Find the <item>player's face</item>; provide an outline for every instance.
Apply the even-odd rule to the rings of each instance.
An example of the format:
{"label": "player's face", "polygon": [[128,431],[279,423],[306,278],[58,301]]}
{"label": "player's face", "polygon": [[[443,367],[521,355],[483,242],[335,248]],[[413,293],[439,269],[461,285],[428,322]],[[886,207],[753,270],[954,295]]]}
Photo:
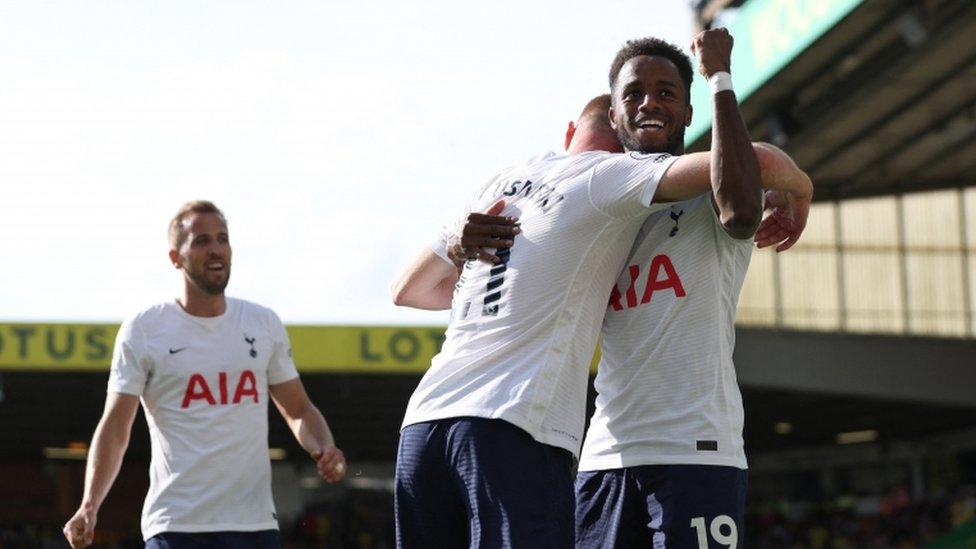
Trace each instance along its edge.
{"label": "player's face", "polygon": [[213,295],[222,295],[229,281],[232,251],[230,246],[227,226],[220,216],[212,213],[198,213],[189,216],[183,221],[187,228],[187,238],[178,251],[178,267],[183,271],[187,281],[206,293]]}
{"label": "player's face", "polygon": [[621,68],[613,94],[610,114],[611,122],[621,142],[627,150],[646,152],[667,152],[673,154],[682,154],[685,127],[691,122],[691,108],[685,86],[676,66],[668,59],[658,56],[637,56],[627,61]]}

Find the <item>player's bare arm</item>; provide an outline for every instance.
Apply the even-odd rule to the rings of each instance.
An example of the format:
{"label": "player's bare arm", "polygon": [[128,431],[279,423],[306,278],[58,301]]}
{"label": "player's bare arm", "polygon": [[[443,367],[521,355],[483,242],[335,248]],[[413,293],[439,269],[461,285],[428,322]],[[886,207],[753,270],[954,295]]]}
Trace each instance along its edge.
{"label": "player's bare arm", "polygon": [[83,498],[79,508],[63,528],[63,533],[73,549],[86,547],[93,542],[97,514],[120,469],[124,453],[128,445],[131,429],[139,404],[139,396],[111,392],[107,395],[103,414],[94,433],[87,461]]}
{"label": "player's bare arm", "polygon": [[[813,192],[812,183],[807,174],[800,169],[785,152],[767,143],[757,142],[752,144],[759,166],[761,186],[763,190],[784,192],[799,200],[812,201]],[[710,189],[710,153],[698,152],[683,155],[674,162],[662,178],[654,196],[655,203],[684,201],[700,195]]]}
{"label": "player's bare arm", "polygon": [[[766,208],[771,210],[758,229],[755,239],[759,248],[775,245],[777,252],[785,251],[794,245],[805,227],[813,194],[813,185],[806,173],[802,171],[786,153],[774,146],[766,143],[755,144],[764,179],[769,181],[765,195]],[[798,191],[806,189],[806,194]]]}
{"label": "player's bare arm", "polygon": [[484,213],[471,212],[467,217],[465,224],[447,243],[446,251],[452,262],[448,262],[428,248],[421,250],[413,259],[410,264],[397,275],[391,287],[392,298],[396,305],[428,310],[441,310],[450,309],[455,285],[465,262],[471,258],[498,264],[499,259],[488,249],[513,246],[513,237],[521,232],[515,217],[498,215],[504,207],[504,201],[498,201]]}
{"label": "player's bare arm", "polygon": [[300,378],[295,378],[282,383],[269,386],[269,392],[276,406],[288,425],[296,439],[315,461],[319,475],[329,483],[339,482],[345,475],[347,467],[343,453],[336,445],[327,423],[319,410],[310,400]]}
{"label": "player's bare arm", "polygon": [[454,286],[458,279],[458,270],[454,264],[444,260],[430,249],[426,247],[417,253],[408,265],[397,274],[391,286],[391,295],[395,305],[427,310],[443,310],[450,309]]}
{"label": "player's bare arm", "polygon": [[[762,218],[762,194],[758,162],[746,127],[742,119],[733,89],[717,89],[713,94],[713,115],[710,171],[713,203],[723,227],[730,236],[739,239],[752,238]],[[731,69],[730,58],[734,40],[725,28],[717,28],[699,33],[692,41],[691,50],[698,60],[698,71],[711,82],[721,83],[720,88],[726,87],[724,79],[728,79]]]}
{"label": "player's bare arm", "polygon": [[[755,232],[755,240],[760,248],[778,244],[777,251],[784,251],[795,244],[804,229],[813,193],[812,183],[807,174],[800,169],[785,152],[768,143],[758,142],[751,144],[757,163],[761,191],[765,190],[766,207],[772,211]],[[712,189],[712,153],[687,153],[676,160],[662,179],[655,194],[654,203],[675,202],[691,199]],[[491,217],[484,216],[468,221],[463,228],[462,233],[475,234],[489,242],[507,238],[517,230],[517,219],[497,216]],[[460,246],[448,247],[448,254],[454,262],[475,258],[474,250]],[[476,257],[481,260],[490,260],[491,255],[487,253]],[[476,240],[470,240],[470,245],[476,245]]]}
{"label": "player's bare arm", "polygon": [[[778,198],[769,217],[761,224],[757,234],[757,242],[761,247],[780,243],[783,251],[796,242],[805,227],[806,220],[813,194],[812,181],[784,152],[773,146],[765,143],[754,143],[753,147],[760,167],[760,177],[763,188],[774,193],[767,193],[767,200],[773,196]],[[710,176],[710,153],[700,152],[683,155],[675,161],[661,180],[654,198],[654,202],[675,202],[687,200],[708,191],[711,187]],[[781,235],[780,240],[772,240]],[[780,221],[793,220],[789,223]]]}

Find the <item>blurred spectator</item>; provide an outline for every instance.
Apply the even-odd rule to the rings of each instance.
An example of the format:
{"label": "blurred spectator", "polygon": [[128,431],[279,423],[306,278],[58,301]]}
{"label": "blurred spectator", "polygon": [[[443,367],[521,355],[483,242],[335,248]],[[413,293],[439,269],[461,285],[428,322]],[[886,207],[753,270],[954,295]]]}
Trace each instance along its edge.
{"label": "blurred spectator", "polygon": [[[776,501],[760,502],[751,501],[746,524],[745,547],[763,549],[911,549],[920,548],[963,526],[976,521],[976,486],[964,486],[914,502],[904,488],[896,488],[883,495],[838,498],[829,502]],[[394,545],[392,496],[385,492],[360,490],[349,490],[339,499],[309,506],[294,524],[281,524],[283,549],[391,549]],[[59,524],[18,524],[0,523],[0,549],[44,549],[65,547]],[[141,548],[143,544],[138,531],[122,532],[99,528],[96,533],[95,549],[118,549]]]}
{"label": "blurred spectator", "polygon": [[282,539],[284,549],[322,548],[327,549],[388,549],[394,547],[393,510],[392,494],[382,492],[353,490],[345,494],[341,500],[316,504],[308,507],[294,526],[290,528],[283,524]]}
{"label": "blurred spectator", "polygon": [[792,502],[750,502],[751,511],[746,521],[747,529],[745,538],[747,546],[763,549],[796,548],[829,549],[912,549],[921,547],[976,519],[976,487],[966,485],[948,494],[935,496],[919,501],[912,501],[906,489],[899,487],[882,496],[872,496],[855,498],[845,497],[834,501],[813,504]]}

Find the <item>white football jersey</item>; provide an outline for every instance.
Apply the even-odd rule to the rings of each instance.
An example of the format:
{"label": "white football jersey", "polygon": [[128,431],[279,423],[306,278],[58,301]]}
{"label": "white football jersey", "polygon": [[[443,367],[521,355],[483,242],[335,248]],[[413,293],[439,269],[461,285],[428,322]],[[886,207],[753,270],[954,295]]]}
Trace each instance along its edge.
{"label": "white football jersey", "polygon": [[640,231],[626,266],[613,289],[602,329],[601,360],[595,382],[597,392],[596,407],[584,444],[579,470],[589,471],[658,464],[697,464],[747,467],[742,440],[743,408],[732,359],[736,304],[752,253],[753,239],[735,240],[724,231],[712,206],[710,193],[676,204],[649,216]]}
{"label": "white football jersey", "polygon": [[107,391],[141,396],[151,439],[150,487],[144,502],[141,527],[145,540],[161,532],[257,531],[278,528],[272,495],[268,439],[268,386],[297,378],[288,337],[279,318],[271,310],[246,301],[228,298],[226,313],[217,317],[191,317],[174,300],[148,308],[122,324],[117,339]]}
{"label": "white football jersey", "polygon": [[[652,210],[651,201],[661,178],[675,158],[664,154],[590,152],[572,156],[549,153],[497,174],[477,195],[466,211],[483,211],[499,199],[507,201],[503,215],[518,215],[522,230],[511,248],[495,253],[504,261],[499,265],[468,261],[454,293],[451,319],[442,348],[409,401],[403,426],[425,421],[466,416],[503,419],[528,432],[536,441],[563,448],[578,456],[584,424],[587,374],[610,290],[644,217]],[[447,236],[456,229],[450,226],[431,247],[443,256]]]}

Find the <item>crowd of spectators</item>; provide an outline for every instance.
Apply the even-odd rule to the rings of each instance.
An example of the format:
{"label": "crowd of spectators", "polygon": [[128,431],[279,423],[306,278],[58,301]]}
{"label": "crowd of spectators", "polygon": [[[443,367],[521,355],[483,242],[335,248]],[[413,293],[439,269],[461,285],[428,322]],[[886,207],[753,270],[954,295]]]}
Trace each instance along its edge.
{"label": "crowd of spectators", "polygon": [[[932,495],[924,499],[912,500],[905,489],[897,488],[882,496],[843,497],[831,502],[769,502],[749,505],[751,510],[746,519],[746,547],[761,549],[909,549],[920,548],[976,520],[976,486],[964,486],[946,493]],[[976,546],[976,539],[972,539],[966,547]]]}
{"label": "crowd of spectators", "polygon": [[[48,523],[40,524],[10,523],[0,522],[0,549],[64,549],[68,546],[59,524]],[[115,530],[111,528],[99,528],[94,549],[142,549],[145,545],[137,530],[125,532]]]}
{"label": "crowd of spectators", "polygon": [[376,491],[354,490],[346,493],[342,499],[313,505],[307,508],[299,520],[289,528],[283,524],[282,537],[283,549],[321,548],[326,549],[388,549],[394,547],[394,523],[392,495],[386,492]]}
{"label": "crowd of spectators", "polygon": [[[897,488],[882,496],[842,497],[830,502],[804,502],[800,501],[750,502],[746,520],[745,547],[752,549],[911,549],[920,548],[968,525],[974,534],[961,547],[976,547],[976,486],[962,486],[948,492],[913,501],[905,489]],[[309,506],[294,524],[282,524],[282,545],[284,549],[388,549],[394,547],[393,508],[390,493],[380,491],[349,490],[341,498]],[[0,523],[0,549],[37,549],[62,548],[66,546],[58,524],[32,525]],[[143,547],[138,532],[121,532],[99,529],[96,548],[119,549]]]}

